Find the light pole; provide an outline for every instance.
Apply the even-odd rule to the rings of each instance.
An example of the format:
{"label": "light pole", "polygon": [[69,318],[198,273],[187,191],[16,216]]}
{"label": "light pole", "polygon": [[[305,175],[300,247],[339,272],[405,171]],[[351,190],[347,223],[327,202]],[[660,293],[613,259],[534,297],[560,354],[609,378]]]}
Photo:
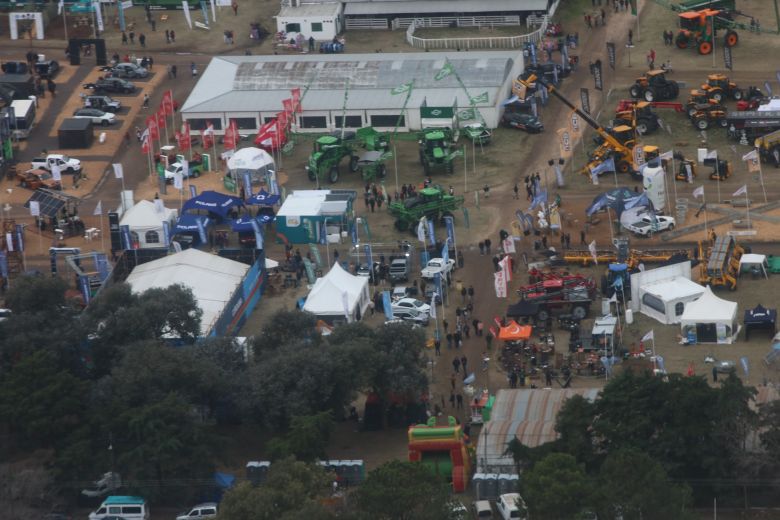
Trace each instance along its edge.
{"label": "light pole", "polygon": [[326,217],[323,222],[324,232],[323,234],[325,239],[326,251],[327,265],[330,266],[329,241],[328,239],[327,224],[329,217]]}

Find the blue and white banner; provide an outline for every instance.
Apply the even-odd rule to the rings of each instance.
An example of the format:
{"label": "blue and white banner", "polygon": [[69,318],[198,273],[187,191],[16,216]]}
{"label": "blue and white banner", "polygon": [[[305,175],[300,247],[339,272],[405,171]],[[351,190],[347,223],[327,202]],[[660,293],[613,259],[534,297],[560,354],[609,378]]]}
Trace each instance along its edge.
{"label": "blue and white banner", "polygon": [[0,251],[0,277],[4,278],[8,278],[8,272],[7,255],[5,251]]}
{"label": "blue and white banner", "polygon": [[320,228],[319,239],[319,243],[323,245],[327,244],[327,234],[326,223],[324,222],[319,222],[318,224]]}
{"label": "blue and white banner", "polygon": [[442,248],[441,254],[442,260],[443,258],[445,265],[449,260],[449,238],[447,238]]}
{"label": "blue and white banner", "polygon": [[244,195],[246,199],[253,195],[252,190],[251,180],[251,176],[250,172],[245,172],[243,175],[244,191],[245,191]]}
{"label": "blue and white banner", "polygon": [[436,272],[434,281],[436,289],[436,293],[439,295],[443,295],[443,286],[441,273],[437,273]]}
{"label": "blue and white banner", "polygon": [[189,186],[191,198],[195,198],[197,195],[197,188],[194,184],[190,184]]}
{"label": "blue and white banner", "polygon": [[199,236],[202,244],[206,244],[208,241],[208,239],[203,220],[197,217],[196,221],[198,229]]}
{"label": "blue and white banner", "polygon": [[354,220],[350,229],[350,234],[353,246],[354,245],[358,244],[358,239],[357,224]]}
{"label": "blue and white banner", "polygon": [[451,216],[444,216],[444,220],[446,228],[447,237],[451,244],[455,244],[454,218]]}
{"label": "blue and white banner", "polygon": [[740,358],[740,362],[744,372],[746,378],[747,377],[749,376],[749,359],[744,356]]}
{"label": "blue and white banner", "polygon": [[118,9],[119,26],[121,31],[125,31],[126,29],[126,24],[124,10],[125,10],[124,3],[125,2],[119,2]]}
{"label": "blue and white banner", "polygon": [[260,224],[256,219],[252,219],[252,226],[254,231],[256,243],[256,249],[260,250],[264,249],[264,240]]}
{"label": "blue and white banner", "polygon": [[207,26],[209,25],[209,21],[207,4],[204,0],[200,0],[200,4],[203,16],[204,22]]}
{"label": "blue and white banner", "polygon": [[16,224],[15,229],[16,236],[17,240],[18,251],[23,252],[25,249],[24,226],[20,224]]}
{"label": "blue and white banner", "polygon": [[370,230],[367,218],[363,217],[362,220],[363,225],[366,236],[367,241],[371,241],[371,237]]}
{"label": "blue and white banner", "polygon": [[162,222],[163,234],[163,242],[166,247],[170,246],[171,235],[170,222],[166,220]]}
{"label": "blue and white banner", "polygon": [[383,311],[387,320],[393,320],[392,308],[391,295],[390,291],[383,291],[382,294]]}
{"label": "blue and white banner", "polygon": [[132,239],[129,226],[127,225],[120,225],[120,235],[123,249],[128,250],[132,249]]}
{"label": "blue and white banner", "polygon": [[364,252],[367,259],[367,264],[372,272],[373,274],[373,262],[372,249],[370,244],[366,244],[364,247]]}
{"label": "blue and white banner", "polygon": [[427,226],[430,243],[435,246],[436,241],[434,231],[434,224],[432,219],[427,219]]}

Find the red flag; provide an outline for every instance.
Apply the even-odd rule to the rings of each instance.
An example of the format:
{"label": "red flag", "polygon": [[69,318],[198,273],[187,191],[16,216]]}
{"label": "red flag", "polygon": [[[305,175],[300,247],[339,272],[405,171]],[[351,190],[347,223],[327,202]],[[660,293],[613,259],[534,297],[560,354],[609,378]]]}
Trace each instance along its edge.
{"label": "red flag", "polygon": [[238,132],[237,125],[235,120],[231,120],[229,125],[225,132],[224,139],[224,145],[225,149],[236,149],[240,137]]}
{"label": "red flag", "polygon": [[159,139],[159,128],[157,124],[157,118],[153,115],[151,115],[146,118],[146,125],[149,130],[151,138],[155,140]]}
{"label": "red flag", "polygon": [[283,102],[284,111],[288,114],[292,114],[294,112],[293,107],[293,100],[291,99],[284,99]]}
{"label": "red flag", "polygon": [[169,90],[164,93],[162,100],[161,107],[165,115],[168,116],[172,115],[174,112],[172,92],[173,91]]}
{"label": "red flag", "polygon": [[301,92],[300,88],[295,88],[291,90],[293,111],[296,113],[302,113],[301,100]]}
{"label": "red flag", "polygon": [[167,124],[166,121],[166,115],[164,111],[161,107],[156,114],[157,124],[158,128],[161,129],[166,128]]}
{"label": "red flag", "polygon": [[191,146],[190,131],[189,124],[186,122],[182,124],[182,132],[176,132],[176,136],[177,144],[180,150],[183,151],[189,150]]}
{"label": "red flag", "polygon": [[143,138],[142,140],[141,149],[144,154],[148,154],[150,150],[150,135],[146,134]]}
{"label": "red flag", "polygon": [[288,113],[284,112],[280,112],[276,114],[277,121],[277,125],[282,131],[282,133],[286,132],[288,126],[289,118]]}

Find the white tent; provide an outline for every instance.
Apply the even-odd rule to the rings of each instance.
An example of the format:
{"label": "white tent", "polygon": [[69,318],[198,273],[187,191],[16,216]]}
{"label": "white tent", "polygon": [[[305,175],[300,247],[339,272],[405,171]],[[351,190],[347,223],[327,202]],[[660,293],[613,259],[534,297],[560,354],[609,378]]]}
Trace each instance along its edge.
{"label": "white tent", "polygon": [[768,277],[768,265],[766,255],[747,253],[740,256],[740,274],[742,273],[743,267],[750,268],[757,267],[766,279]]}
{"label": "white tent", "polygon": [[256,171],[269,169],[274,170],[274,161],[271,155],[267,152],[259,148],[252,147],[248,147],[237,150],[228,160],[227,165],[228,169],[232,171]]}
{"label": "white tent", "polygon": [[682,315],[687,305],[696,300],[705,292],[705,288],[691,280],[691,262],[687,261],[631,274],[631,309],[635,312],[640,312],[665,324],[679,323]]}
{"label": "white tent", "polygon": [[704,288],[704,292],[699,299],[687,305],[681,317],[681,330],[684,339],[692,343],[732,343],[740,331],[736,320],[738,304],[716,297],[709,286]]}
{"label": "white tent", "polygon": [[165,208],[162,204],[158,207],[153,201],[141,200],[128,209],[122,217],[120,224],[129,226],[133,241],[141,248],[164,247],[163,222],[169,222],[172,230],[175,225],[178,213],[176,209]]}
{"label": "white tent", "polygon": [[311,313],[328,323],[332,323],[344,320],[350,322],[362,319],[369,304],[368,277],[354,276],[345,271],[336,262],[325,276],[318,279],[307,297],[303,310]]}

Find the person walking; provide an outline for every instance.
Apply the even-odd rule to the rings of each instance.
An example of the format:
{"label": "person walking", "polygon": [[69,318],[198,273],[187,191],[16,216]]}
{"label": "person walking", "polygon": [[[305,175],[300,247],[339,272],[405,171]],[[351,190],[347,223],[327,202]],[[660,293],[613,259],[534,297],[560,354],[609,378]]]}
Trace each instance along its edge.
{"label": "person walking", "polygon": [[467,290],[465,286],[461,286],[460,291],[460,292],[462,299],[462,304],[464,304],[464,306],[466,302]]}
{"label": "person walking", "polygon": [[515,200],[519,200],[519,187],[517,182],[516,182],[513,187],[514,197]]}
{"label": "person walking", "polygon": [[454,344],[456,349],[459,349],[462,345],[462,334],[460,330],[457,330],[453,336],[453,338]]}
{"label": "person walking", "polygon": [[437,356],[441,356],[441,343],[440,339],[436,338],[434,342],[435,351],[435,355]]}
{"label": "person walking", "polygon": [[633,33],[632,29],[629,29],[628,32],[628,44],[629,46],[633,46]]}
{"label": "person walking", "polygon": [[453,334],[451,333],[446,333],[446,336],[445,336],[447,343],[448,350],[452,349],[453,343]]}
{"label": "person walking", "polygon": [[143,99],[142,109],[147,109],[149,106],[149,95],[145,93]]}
{"label": "person walking", "polygon": [[489,255],[491,251],[491,240],[488,238],[486,238],[484,242],[485,243],[485,247],[486,253],[487,254]]}
{"label": "person walking", "polygon": [[485,251],[485,246],[484,241],[480,241],[478,244],[479,249],[480,251],[480,255],[483,256]]}
{"label": "person walking", "polygon": [[127,45],[128,43],[128,37],[125,31],[122,31],[121,36],[121,41],[122,45]]}
{"label": "person walking", "polygon": [[171,72],[173,79],[176,79],[177,75],[177,67],[175,64],[171,66]]}
{"label": "person walking", "polygon": [[134,31],[130,31],[129,36],[131,46],[132,45],[134,45],[135,41],[135,35]]}
{"label": "person walking", "polygon": [[460,373],[460,369],[461,363],[460,358],[457,357],[457,356],[453,359],[452,363],[455,373]]}
{"label": "person walking", "polygon": [[170,33],[171,43],[175,43],[175,31],[173,29],[169,31],[171,32]]}
{"label": "person walking", "polygon": [[469,298],[469,302],[473,304],[475,291],[473,285],[470,285],[467,290],[467,293]]}
{"label": "person walking", "polygon": [[447,319],[445,317],[442,322],[443,323],[443,327],[445,334],[449,331],[448,330],[449,324]]}
{"label": "person walking", "polygon": [[234,16],[237,16],[238,10],[238,3],[235,1],[233,1],[231,5],[232,8],[234,12]]}
{"label": "person walking", "polygon": [[464,375],[467,375],[467,369],[468,359],[464,354],[460,359],[463,369]]}
{"label": "person walking", "polygon": [[196,77],[198,73],[197,68],[194,62],[191,62],[190,68],[191,72],[191,76],[194,78]]}
{"label": "person walking", "polygon": [[142,48],[145,47],[146,39],[145,34],[141,33],[139,36],[139,42]]}
{"label": "person walking", "polygon": [[463,409],[463,395],[460,393],[459,392],[456,396],[457,405],[457,409]]}

